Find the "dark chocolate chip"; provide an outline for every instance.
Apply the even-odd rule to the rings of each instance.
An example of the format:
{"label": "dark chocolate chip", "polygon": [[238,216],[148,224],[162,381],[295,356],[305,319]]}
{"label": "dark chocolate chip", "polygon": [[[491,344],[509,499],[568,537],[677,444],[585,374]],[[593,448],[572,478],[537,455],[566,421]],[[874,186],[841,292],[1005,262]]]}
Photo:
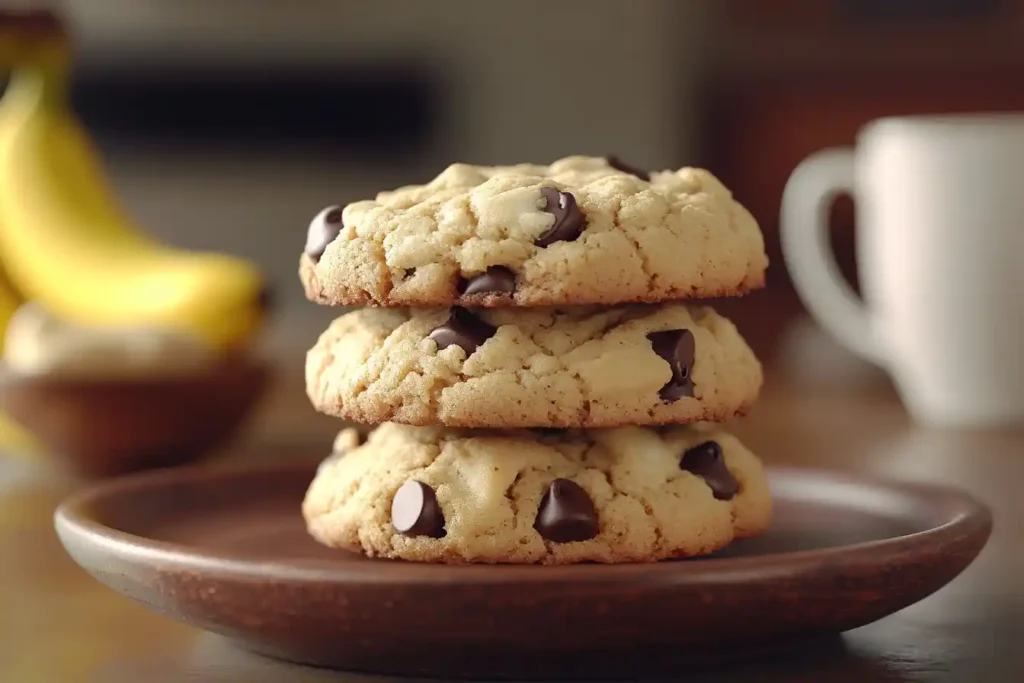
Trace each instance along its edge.
{"label": "dark chocolate chip", "polygon": [[514,272],[505,266],[492,266],[483,273],[461,281],[458,289],[463,296],[495,293],[511,293],[515,291],[516,281]]}
{"label": "dark chocolate chip", "polygon": [[320,212],[311,222],[308,229],[305,251],[314,261],[318,261],[325,251],[328,245],[337,238],[343,226],[342,213],[341,207],[335,205],[327,208]]}
{"label": "dark chocolate chip", "polygon": [[403,272],[403,278],[408,279],[414,276],[416,272],[416,268],[406,268]]}
{"label": "dark chocolate chip", "polygon": [[608,165],[616,170],[633,175],[646,181],[650,181],[650,172],[631,165],[623,161],[617,156],[612,155],[605,158]]}
{"label": "dark chocolate chip", "polygon": [[554,188],[545,187],[540,190],[542,195],[546,201],[543,210],[553,214],[555,218],[552,227],[543,233],[535,240],[535,244],[540,247],[546,247],[558,241],[572,241],[578,238],[586,227],[585,217],[579,208],[575,198],[571,193],[561,192]]}
{"label": "dark chocolate chip", "polygon": [[600,532],[596,510],[591,499],[585,490],[577,484],[567,479],[560,478],[552,481],[540,504],[534,527],[542,537],[553,542],[562,543],[587,540],[595,537]]}
{"label": "dark chocolate chip", "polygon": [[701,477],[708,485],[716,499],[723,500],[729,500],[734,497],[739,490],[739,483],[726,466],[720,445],[712,440],[687,449],[680,461],[680,468]]}
{"label": "dark chocolate chip", "polygon": [[689,330],[683,329],[677,329],[648,333],[647,338],[651,341],[654,352],[668,363],[672,373],[672,377],[659,391],[659,395],[662,400],[669,403],[673,402],[683,397],[694,397],[694,385],[691,377],[695,354],[695,338]]}
{"label": "dark chocolate chip", "polygon": [[489,338],[494,335],[497,329],[474,315],[464,308],[458,307],[453,307],[447,320],[429,333],[429,337],[435,341],[439,351],[444,349],[454,344],[462,348],[469,357],[472,353]]}
{"label": "dark chocolate chip", "polygon": [[400,533],[407,536],[428,536],[434,538],[442,538],[445,534],[445,521],[434,491],[430,486],[418,481],[410,480],[403,484],[395,494],[392,503],[391,514],[393,527]]}

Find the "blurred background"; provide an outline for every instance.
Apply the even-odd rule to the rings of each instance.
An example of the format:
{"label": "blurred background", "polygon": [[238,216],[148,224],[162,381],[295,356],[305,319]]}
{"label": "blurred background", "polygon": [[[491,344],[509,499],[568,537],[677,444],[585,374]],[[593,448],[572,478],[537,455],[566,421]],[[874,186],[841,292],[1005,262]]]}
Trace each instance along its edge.
{"label": "blurred background", "polygon": [[[132,0],[92,0],[64,7],[79,46],[74,96],[79,113],[105,152],[114,181],[125,203],[156,236],[179,245],[236,252],[262,263],[280,292],[282,306],[267,344],[308,346],[334,312],[305,304],[295,272],[308,220],[323,205],[369,197],[381,189],[427,180],[454,160],[476,163],[544,162],[569,154],[618,154],[643,167],[666,168],[695,163],[713,169],[760,221],[770,247],[773,297],[789,287],[776,239],[779,201],[787,177],[802,157],[822,147],[851,143],[861,124],[886,114],[1024,109],[1023,3],[1018,0],[780,0],[703,2],[683,0],[569,0],[542,2],[279,0]],[[853,279],[852,203],[838,202],[835,211],[835,247],[845,272]]]}
{"label": "blurred background", "polygon": [[[779,247],[779,211],[784,185],[797,164],[816,149],[853,143],[858,129],[873,118],[902,114],[1024,110],[1024,0],[432,0],[87,0],[59,6],[75,39],[74,108],[101,149],[118,197],[152,235],[176,246],[231,252],[258,262],[277,290],[277,311],[261,342],[284,373],[234,455],[240,458],[325,455],[339,422],[315,413],[304,397],[302,369],[307,350],[338,311],[307,303],[296,272],[309,221],[324,205],[349,203],[404,184],[426,182],[454,161],[477,164],[544,163],[569,154],[617,155],[635,166],[659,169],[695,165],[711,169],[755,216],[765,234],[771,265],[767,290],[715,304],[737,324],[767,367],[766,398],[737,430],[770,463],[837,467],[963,485],[979,493],[1002,515],[1020,515],[1020,436],[975,440],[909,427],[884,372],[842,349],[808,319],[789,281]],[[73,680],[51,655],[63,650],[79,657],[82,671],[132,650],[151,674],[192,643],[194,633],[109,594],[73,566],[51,533],[52,509],[74,487],[28,461],[0,458],[0,600],[15,618],[0,623],[0,662],[40,676],[9,680]],[[1000,555],[991,553],[953,601],[931,607],[942,637],[936,638],[919,611],[909,628],[925,646],[911,657],[896,638],[894,659],[907,669],[945,666],[953,618],[996,622],[975,597],[987,590],[1020,596],[1021,541],[1012,522],[997,530]],[[856,286],[853,203],[840,200],[833,208],[833,243],[841,269]],[[970,622],[954,633],[959,642],[996,642]],[[68,615],[67,604],[89,605],[78,622]],[[0,7],[40,7],[39,2],[0,0]],[[1006,625],[1020,616],[1000,600]],[[112,676],[108,680],[157,680],[144,675]]]}

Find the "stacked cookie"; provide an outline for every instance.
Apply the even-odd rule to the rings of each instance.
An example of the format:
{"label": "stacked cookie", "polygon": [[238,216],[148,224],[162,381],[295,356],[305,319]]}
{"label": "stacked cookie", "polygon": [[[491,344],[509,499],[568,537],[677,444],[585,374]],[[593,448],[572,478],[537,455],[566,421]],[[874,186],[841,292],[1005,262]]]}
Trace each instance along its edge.
{"label": "stacked cookie", "polygon": [[753,218],[709,172],[691,168],[649,174],[610,158],[568,157],[548,166],[477,167],[455,163],[430,183],[381,193],[376,199],[323,210],[311,224],[299,272],[309,299],[334,306],[368,306],[337,318],[306,356],[307,393],[319,412],[377,427],[364,440],[355,429],[342,430],[307,493],[302,509],[311,535],[325,544],[378,556],[428,562],[547,563],[647,561],[705,554],[765,528],[771,502],[759,460],[716,423],[743,412],[756,400],[762,381],[761,365],[731,322],[691,299],[739,295],[763,285],[767,263],[760,231]]}

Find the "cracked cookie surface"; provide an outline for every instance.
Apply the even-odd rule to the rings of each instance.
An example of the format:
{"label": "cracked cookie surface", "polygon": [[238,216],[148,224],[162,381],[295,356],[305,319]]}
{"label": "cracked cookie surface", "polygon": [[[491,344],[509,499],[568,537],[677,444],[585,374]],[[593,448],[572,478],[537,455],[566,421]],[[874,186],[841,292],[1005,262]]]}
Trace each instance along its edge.
{"label": "cracked cookie surface", "polygon": [[[528,431],[467,430],[387,424],[375,429],[361,447],[354,435],[347,448],[326,460],[306,493],[302,509],[310,534],[321,543],[374,556],[437,563],[520,563],[637,562],[709,554],[738,538],[754,535],[768,526],[772,504],[760,461],[735,438],[716,425],[702,424],[656,428],[627,427],[542,434]],[[553,503],[552,488],[574,493]]]}
{"label": "cracked cookie surface", "polygon": [[744,412],[757,398],[763,378],[759,362],[732,323],[708,307],[668,304],[560,309],[363,309],[337,317],[306,356],[306,390],[313,404],[320,412],[371,425],[387,421],[410,424],[467,427],[594,427],[680,423],[708,420],[720,421]]}
{"label": "cracked cookie surface", "polygon": [[654,302],[739,295],[762,286],[767,265],[763,237],[754,218],[710,172],[695,168],[646,173],[603,158],[572,156],[546,166],[526,164],[494,167],[453,164],[427,185],[403,187],[344,207],[328,207],[312,221],[299,271],[308,298],[319,303],[354,306],[547,306]]}

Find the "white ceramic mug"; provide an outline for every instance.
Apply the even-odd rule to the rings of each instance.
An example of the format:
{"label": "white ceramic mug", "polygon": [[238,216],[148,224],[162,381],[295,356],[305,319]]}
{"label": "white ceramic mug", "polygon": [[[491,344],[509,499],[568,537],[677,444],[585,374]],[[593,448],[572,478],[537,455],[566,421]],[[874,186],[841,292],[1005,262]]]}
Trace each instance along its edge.
{"label": "white ceramic mug", "polygon": [[[793,172],[784,191],[781,212],[781,240],[786,263],[801,298],[813,316],[845,346],[889,370],[907,408],[919,421],[962,426],[1024,421],[1024,114],[1020,115],[958,115],[877,119],[858,134],[856,148],[827,149],[809,156]],[[858,299],[838,271],[828,241],[829,205],[838,193],[851,193],[857,207],[857,256],[863,300]]]}

